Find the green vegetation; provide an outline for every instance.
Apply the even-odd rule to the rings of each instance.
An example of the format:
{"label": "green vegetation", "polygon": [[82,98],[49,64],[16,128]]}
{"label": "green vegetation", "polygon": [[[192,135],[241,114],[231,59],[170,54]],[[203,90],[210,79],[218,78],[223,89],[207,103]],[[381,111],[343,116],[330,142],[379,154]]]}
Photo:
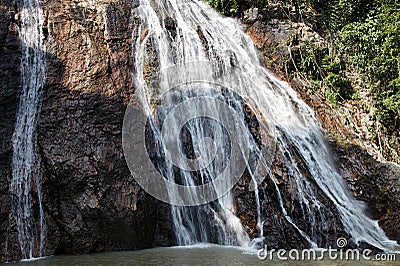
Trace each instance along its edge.
{"label": "green vegetation", "polygon": [[[319,21],[326,21],[322,28],[322,32],[333,47],[336,55],[342,62],[343,71],[339,71],[338,76],[329,75],[325,80],[325,94],[330,101],[337,101],[336,94],[331,92],[330,84],[334,83],[336,88],[342,88],[338,92],[345,100],[349,95],[350,84],[345,79],[344,73],[348,70],[356,70],[359,79],[363,83],[357,85],[356,89],[361,89],[357,86],[362,86],[371,95],[373,102],[369,103],[371,107],[371,115],[375,122],[375,126],[370,131],[375,134],[381,150],[389,159],[400,162],[399,154],[400,124],[400,4],[398,0],[385,1],[379,0],[368,1],[362,0],[342,0],[330,5],[319,0],[319,4],[323,4],[326,11],[320,12]],[[330,76],[330,81],[326,80]]]}
{"label": "green vegetation", "polygon": [[399,126],[400,89],[400,4],[384,5],[370,11],[364,20],[346,24],[339,32],[341,40],[338,46],[339,51],[346,56],[348,63],[356,66],[367,80],[367,84],[374,96],[377,106],[376,118],[380,120],[384,125],[389,126],[394,122]]}
{"label": "green vegetation", "polygon": [[208,3],[213,7],[225,15],[231,16],[238,15],[243,11],[248,8],[254,6],[262,6],[268,4],[269,0],[252,0],[254,1],[248,0],[207,0]]}
{"label": "green vegetation", "polygon": [[221,0],[207,0],[210,5],[222,13],[226,15],[237,15],[239,12],[239,0],[231,0],[227,1]]}
{"label": "green vegetation", "polygon": [[[299,45],[296,39],[287,45],[294,47],[285,68],[286,73],[292,76],[299,76],[307,79],[314,88],[323,90],[327,99],[334,105],[340,104],[344,101],[359,98],[359,91],[367,92],[373,100],[367,103],[375,123],[371,130],[377,137],[377,142],[392,159],[399,161],[400,137],[400,5],[399,0],[262,0],[256,1],[244,0],[207,0],[211,5],[221,12],[227,15],[240,15],[242,11],[252,6],[261,8],[273,4],[277,4],[283,8],[288,19],[298,22],[304,22],[320,34],[324,39],[327,45],[323,46],[312,42]],[[381,134],[387,136],[381,144]]]}

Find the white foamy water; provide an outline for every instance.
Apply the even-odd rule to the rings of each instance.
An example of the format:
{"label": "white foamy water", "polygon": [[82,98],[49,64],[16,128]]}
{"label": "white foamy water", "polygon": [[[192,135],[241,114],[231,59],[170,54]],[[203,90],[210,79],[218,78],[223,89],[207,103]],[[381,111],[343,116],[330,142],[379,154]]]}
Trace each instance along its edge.
{"label": "white foamy water", "polygon": [[[42,10],[38,1],[26,1],[21,1],[19,36],[22,44],[21,53],[21,81],[22,89],[20,96],[19,108],[17,114],[15,131],[13,136],[12,181],[10,185],[10,190],[12,209],[12,216],[15,220],[18,233],[18,239],[23,259],[32,259],[36,256],[41,257],[43,253],[45,236],[45,223],[41,195],[41,177],[39,161],[37,156],[36,149],[37,142],[36,137],[36,125],[41,103],[41,90],[45,81],[45,51],[46,49],[43,31],[43,15]],[[36,214],[33,209],[33,194],[39,207]]]}
{"label": "white foamy water", "polygon": [[[140,16],[142,23],[139,28],[138,37],[133,47],[135,61],[134,80],[137,88],[145,88],[137,91],[139,97],[148,115],[154,117],[151,127],[159,149],[158,156],[165,159],[160,165],[161,172],[170,180],[178,181],[188,186],[195,186],[200,178],[202,181],[213,180],[218,174],[223,163],[211,164],[197,175],[187,171],[176,171],[175,165],[184,165],[185,159],[175,159],[176,163],[168,161],[168,151],[162,147],[172,142],[183,149],[187,143],[179,135],[173,135],[182,130],[180,118],[185,113],[169,114],[170,110],[186,99],[190,99],[197,88],[177,93],[175,97],[163,98],[160,106],[154,106],[150,99],[158,94],[147,87],[145,74],[147,54],[150,46],[157,56],[156,63],[163,74],[159,75],[160,93],[168,94],[172,87],[183,82],[198,80],[218,81],[228,88],[232,88],[243,99],[251,99],[256,109],[261,113],[266,128],[286,160],[286,167],[295,184],[303,215],[310,219],[310,228],[303,228],[294,221],[289,211],[285,209],[282,196],[276,181],[270,171],[267,159],[261,158],[260,163],[275,186],[281,210],[287,220],[309,243],[311,247],[317,248],[319,231],[326,221],[326,206],[318,199],[318,194],[308,178],[303,175],[293,153],[293,147],[297,151],[317,186],[336,207],[344,228],[350,235],[355,243],[363,241],[387,251],[393,248],[396,243],[388,239],[376,221],[369,218],[365,213],[365,205],[353,198],[345,182],[338,171],[314,113],[297,95],[295,91],[286,83],[279,80],[261,65],[257,52],[250,38],[243,33],[238,22],[229,18],[224,18],[202,1],[176,0],[140,0],[140,6],[135,10]],[[213,203],[196,207],[172,206],[172,213],[177,237],[179,245],[192,245],[196,243],[209,242],[225,245],[236,245],[247,247],[251,245],[250,240],[235,214],[233,192],[228,192]],[[187,122],[186,126],[197,163],[207,165],[210,161],[210,157],[220,154],[225,155],[229,152],[223,127],[216,125],[205,126],[204,120],[198,119]],[[238,117],[244,124],[244,114],[240,107],[240,99],[232,95],[224,95],[219,90],[204,89],[194,96],[203,95],[223,99],[230,102]],[[255,142],[248,130],[240,131],[233,139],[245,139],[251,150],[258,152]],[[256,190],[258,220],[260,240],[263,236],[262,221],[258,190]],[[207,110],[211,117],[217,117],[221,110],[211,104]],[[163,134],[159,124],[168,116],[168,134]],[[169,73],[167,69],[175,65],[191,66],[174,73]],[[175,202],[179,202],[180,194],[170,190],[169,197]],[[199,108],[195,106],[185,112],[195,115]],[[215,145],[209,150],[209,146],[204,139],[213,139]],[[201,201],[202,195],[191,195],[193,202]],[[253,173],[253,182],[259,185],[260,178]],[[241,74],[232,74],[232,66]],[[220,191],[222,187],[214,186],[216,192]],[[197,68],[192,62],[200,62]],[[247,148],[242,147],[244,155]]]}

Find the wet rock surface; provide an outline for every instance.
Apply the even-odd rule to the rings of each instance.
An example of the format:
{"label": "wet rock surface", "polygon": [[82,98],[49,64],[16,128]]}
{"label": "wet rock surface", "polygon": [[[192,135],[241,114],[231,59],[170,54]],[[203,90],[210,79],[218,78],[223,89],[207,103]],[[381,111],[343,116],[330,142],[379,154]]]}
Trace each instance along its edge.
{"label": "wet rock surface", "polygon": [[19,53],[20,49],[20,43],[18,33],[18,29],[15,23],[15,15],[17,11],[14,1],[0,0],[0,56],[1,60],[0,67],[0,121],[0,261],[4,261],[4,251],[7,240],[6,236],[9,229],[9,213],[11,208],[9,194],[8,194],[11,177],[12,143],[12,137],[15,126],[15,118],[18,105],[19,90],[15,88],[20,88],[20,71],[19,69],[20,57]]}
{"label": "wet rock surface", "polygon": [[303,100],[307,102],[315,111],[336,158],[340,172],[347,182],[355,197],[365,202],[368,207],[367,211],[370,217],[377,220],[389,238],[400,242],[399,234],[400,230],[399,221],[400,214],[399,210],[400,166],[396,164],[385,161],[368,129],[371,122],[362,105],[350,100],[338,109],[332,107],[321,91],[312,90],[309,82],[301,77],[294,78],[289,75],[293,62],[297,60],[299,48],[303,45],[310,43],[322,49],[327,49],[327,45],[313,27],[313,18],[304,18],[308,24],[298,22],[295,16],[288,14],[278,4],[259,9],[256,19],[254,15],[254,8],[246,11],[242,20],[245,24],[245,30],[259,49],[264,57],[266,66],[283,79],[289,82]]}
{"label": "wet rock surface", "polygon": [[[131,43],[136,39],[140,21],[132,10],[138,5],[138,1],[119,0],[115,1],[76,1],[68,2],[44,0],[43,5],[49,32],[48,67],[46,85],[43,89],[42,108],[37,126],[38,150],[41,163],[43,203],[47,228],[46,254],[70,254],[139,249],[157,246],[167,246],[175,244],[175,239],[169,206],[154,199],[141,189],[130,174],[123,155],[121,139],[123,117],[126,106],[135,90],[131,77],[133,63]],[[399,206],[399,169],[396,165],[380,163],[361,148],[358,141],[351,142],[354,135],[346,126],[343,119],[316,95],[309,94],[301,82],[292,81],[302,98],[315,109],[325,129],[349,138],[347,146],[331,138],[331,144],[337,155],[340,168],[356,197],[368,203],[372,217],[379,220],[389,237],[400,241]],[[0,103],[0,261],[20,259],[16,228],[9,216],[10,210],[9,184],[11,179],[12,135],[14,131],[20,84],[19,71],[21,45],[17,29],[18,7],[15,1],[0,0]],[[266,66],[273,68],[284,62],[289,54],[286,43],[294,34],[304,39],[312,39],[317,42],[321,40],[309,27],[297,22],[290,23],[281,19],[282,10],[276,6],[269,10],[249,10],[245,15],[247,31],[257,46],[268,56]],[[308,247],[307,241],[290,225],[279,207],[277,196],[272,181],[267,179],[260,185],[264,188],[261,194],[265,241],[272,248],[297,248]],[[257,237],[258,232],[256,204],[254,192],[249,192],[250,178],[246,172],[241,181],[235,188],[236,214],[241,220],[250,236]],[[326,225],[317,241],[323,245],[333,244],[338,236],[346,236],[337,217],[337,212],[329,201],[320,195],[323,202],[331,208]],[[283,165],[284,156],[280,150],[267,157],[274,161],[273,176],[282,190],[289,194],[294,192],[293,181]],[[268,151],[268,137],[257,126],[253,116],[249,115],[247,123],[261,145]],[[304,217],[296,211],[296,195],[293,202],[289,197],[284,203],[298,223]],[[155,53],[149,50],[146,68],[151,72],[156,72]],[[176,22],[166,17],[165,22],[172,36],[176,33]],[[305,229],[309,226],[306,219],[302,225]],[[38,208],[36,198],[34,208]]]}
{"label": "wet rock surface", "polygon": [[[43,1],[43,8],[48,24],[51,39],[47,52],[48,68],[46,82],[43,92],[42,107],[37,127],[38,151],[41,163],[43,204],[47,229],[46,254],[71,254],[140,249],[173,244],[174,237],[168,205],[159,202],[141,190],[131,175],[123,157],[122,144],[122,124],[126,106],[134,92],[131,76],[132,66],[131,46],[135,23],[135,15],[130,11],[137,5],[136,1],[77,1],[73,2]],[[18,15],[18,6],[12,1],[0,1],[0,20],[1,74],[0,97],[1,103],[0,198],[0,261],[21,259],[14,219],[9,219],[10,207],[8,188],[11,178],[11,160],[12,154],[11,139],[15,124],[15,116],[18,106],[19,84],[20,44],[14,15]],[[34,209],[39,208],[34,202]]]}
{"label": "wet rock surface", "polygon": [[[267,131],[259,123],[254,113],[246,112],[246,121],[260,148],[264,157],[271,165],[271,176],[263,171],[259,174],[266,176],[258,187],[264,240],[261,242],[270,248],[277,249],[310,248],[309,240],[304,236],[302,232],[311,237],[312,241],[321,247],[335,247],[337,239],[341,237],[351,239],[343,228],[338,211],[335,206],[315,183],[311,175],[294,147],[288,147],[293,154],[302,174],[310,181],[309,185],[316,191],[315,195],[323,207],[316,212],[317,206],[313,206],[310,199],[310,205],[304,204],[299,194],[301,190],[291,169],[283,151],[278,148]],[[259,237],[260,230],[257,219],[257,204],[255,192],[250,190],[252,178],[247,170],[234,191],[237,215],[241,220],[248,234],[254,238]],[[309,211],[305,210],[309,206]]]}

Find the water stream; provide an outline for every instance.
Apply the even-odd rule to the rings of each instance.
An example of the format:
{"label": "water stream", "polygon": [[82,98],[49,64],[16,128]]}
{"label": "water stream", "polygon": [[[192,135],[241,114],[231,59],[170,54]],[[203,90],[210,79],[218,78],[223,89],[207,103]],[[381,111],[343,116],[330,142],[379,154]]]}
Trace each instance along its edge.
{"label": "water stream", "polygon": [[[350,235],[354,243],[366,242],[383,250],[390,250],[396,243],[388,239],[376,221],[370,219],[365,213],[365,205],[354,199],[339,173],[314,113],[298,96],[288,84],[279,80],[262,66],[257,52],[250,38],[244,34],[239,23],[233,19],[223,17],[202,1],[178,0],[140,0],[140,5],[134,10],[140,16],[141,22],[133,48],[135,60],[134,79],[140,101],[151,121],[150,128],[157,147],[156,163],[160,172],[169,180],[188,186],[193,186],[213,181],[226,165],[235,162],[228,159],[236,142],[240,142],[239,149],[241,155],[258,154],[260,167],[274,186],[281,212],[287,221],[308,242],[310,247],[321,247],[332,243],[324,243],[319,236],[326,234],[329,208],[321,199],[319,191],[335,206],[345,231]],[[172,206],[172,213],[178,245],[189,245],[202,242],[249,247],[252,243],[235,212],[235,200],[231,191],[211,203],[193,207]],[[296,195],[285,195],[271,171],[271,161],[264,156],[247,126],[242,105],[246,99],[259,114],[259,121],[271,137],[282,154],[292,182],[295,186]],[[259,195],[263,189],[260,177],[250,166],[253,161],[246,159],[247,169],[252,175],[253,183],[257,184],[255,191],[259,240],[264,237],[262,206]],[[177,108],[182,102],[205,96],[220,100],[228,104],[236,113],[236,118],[227,119],[220,107],[209,101],[203,105],[195,103],[191,108],[181,109]],[[180,193],[170,188],[168,194],[172,202],[179,202]],[[294,202],[299,201],[299,211],[288,210],[286,202]],[[236,124],[233,136],[224,131],[228,124]],[[157,86],[149,85],[155,80],[148,77],[151,71],[158,73],[156,79]],[[223,191],[225,184],[219,183],[213,187],[216,193]],[[294,216],[294,212],[302,214],[307,223],[301,223]],[[173,156],[168,152],[171,142],[177,147]],[[202,195],[191,195],[193,202],[200,202]],[[312,177],[304,176],[304,167]],[[231,92],[218,88],[221,84]],[[197,162],[195,172],[190,166]],[[244,124],[247,129],[240,129]]]}
{"label": "water stream", "polygon": [[[267,195],[263,179],[268,180],[272,184],[279,208],[284,218],[307,242],[310,248],[324,247],[331,244],[320,239],[329,230],[326,226],[331,211],[322,198],[328,199],[333,205],[345,230],[356,244],[364,242],[385,251],[391,251],[396,243],[388,239],[376,221],[369,218],[365,212],[366,206],[353,198],[345,182],[338,172],[332,155],[313,111],[302,101],[288,84],[279,80],[262,66],[257,52],[250,38],[244,33],[236,20],[223,17],[202,1],[182,0],[139,0],[139,5],[134,11],[142,19],[132,48],[135,61],[133,77],[137,90],[137,95],[149,119],[149,137],[153,144],[149,149],[155,150],[153,161],[166,179],[185,186],[197,186],[212,183],[212,193],[221,196],[204,205],[204,195],[200,193],[190,195],[189,202],[202,204],[175,205],[171,207],[177,245],[186,246],[201,243],[210,243],[248,248],[265,238],[264,222],[267,214],[263,209]],[[12,218],[16,225],[21,252],[24,260],[44,255],[46,231],[42,202],[40,162],[37,152],[36,125],[41,105],[41,91],[45,82],[46,60],[46,47],[43,29],[43,13],[38,0],[31,1],[21,1],[20,36],[23,45],[21,61],[21,81],[22,87],[15,131],[13,137],[12,180],[10,187]],[[237,213],[236,200],[232,190],[226,191],[236,180],[229,176],[242,166],[249,173],[253,186],[249,193],[254,193],[256,211],[257,237],[250,237]],[[271,168],[272,161],[257,142],[246,119],[248,114],[244,106],[249,103],[253,112],[257,114],[258,122],[274,143],[274,147],[282,154],[289,177],[296,193],[286,195]],[[177,203],[186,201],[178,190],[169,187],[167,193],[171,202]],[[299,202],[297,210],[289,209],[287,202]],[[223,179],[217,179],[227,168],[231,170]],[[191,102],[192,106],[181,108],[185,102]],[[149,73],[157,76],[149,78]],[[305,176],[303,168],[309,175]]]}
{"label": "water stream", "polygon": [[[22,43],[21,54],[21,81],[22,89],[20,96],[19,108],[17,114],[16,125],[12,141],[13,145],[12,170],[12,181],[10,186],[10,190],[12,209],[12,217],[15,221],[18,233],[18,239],[23,259],[26,259],[42,256],[44,250],[45,232],[45,223],[41,195],[41,182],[40,163],[37,154],[36,125],[41,103],[41,90],[45,81],[45,52],[46,48],[43,30],[43,14],[38,0],[23,0],[21,4],[19,35]],[[37,207],[34,211],[34,203]]]}

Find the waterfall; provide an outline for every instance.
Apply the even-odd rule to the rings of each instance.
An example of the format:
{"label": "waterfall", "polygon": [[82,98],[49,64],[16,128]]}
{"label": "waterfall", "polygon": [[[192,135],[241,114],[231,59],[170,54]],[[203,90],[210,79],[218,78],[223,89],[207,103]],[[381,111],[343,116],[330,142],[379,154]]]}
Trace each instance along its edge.
{"label": "waterfall", "polygon": [[[22,44],[21,63],[21,78],[22,90],[16,120],[16,125],[12,141],[13,146],[12,169],[12,181],[10,187],[12,210],[12,216],[15,220],[18,234],[18,239],[23,259],[30,259],[36,256],[42,256],[44,251],[45,231],[45,223],[41,195],[41,181],[40,164],[37,152],[36,125],[41,103],[41,90],[45,81],[45,39],[43,31],[43,14],[38,0],[25,0],[21,2],[20,23],[19,33]],[[38,214],[33,211],[38,209]]]}
{"label": "waterfall", "polygon": [[[366,215],[364,204],[354,199],[338,171],[333,158],[314,113],[287,83],[281,81],[262,66],[257,52],[250,38],[244,34],[238,22],[234,19],[224,18],[202,1],[182,0],[139,0],[135,12],[140,18],[140,25],[134,35],[133,53],[135,66],[133,78],[137,89],[136,94],[140,107],[148,118],[146,127],[147,145],[152,162],[166,180],[167,201],[172,203],[171,209],[178,245],[189,245],[202,242],[249,247],[251,240],[236,214],[233,190],[225,191],[232,185],[229,180],[215,182],[224,170],[245,159],[244,167],[251,176],[256,202],[259,239],[264,239],[263,221],[266,215],[260,195],[267,197],[262,185],[264,177],[271,183],[284,219],[307,241],[310,247],[326,247],[329,243],[322,241],[319,236],[327,234],[330,209],[326,202],[332,204],[344,229],[356,244],[365,242],[383,250],[390,250],[396,243],[388,239],[376,221],[372,220]],[[257,143],[247,124],[243,102],[250,103],[261,125],[271,138],[277,151],[283,156],[291,183],[297,193],[285,194],[272,172],[271,160]],[[211,194],[220,196],[205,204],[201,193],[182,196],[180,188],[173,186],[170,181],[188,187],[199,186],[212,183],[208,188],[212,190]],[[143,168],[143,154],[135,155],[142,163],[130,168],[132,172],[139,171]],[[298,202],[296,210],[287,209],[288,203],[294,205],[294,201]],[[258,167],[254,168],[254,160],[250,158],[257,158]],[[234,109],[234,118],[228,113]]]}

